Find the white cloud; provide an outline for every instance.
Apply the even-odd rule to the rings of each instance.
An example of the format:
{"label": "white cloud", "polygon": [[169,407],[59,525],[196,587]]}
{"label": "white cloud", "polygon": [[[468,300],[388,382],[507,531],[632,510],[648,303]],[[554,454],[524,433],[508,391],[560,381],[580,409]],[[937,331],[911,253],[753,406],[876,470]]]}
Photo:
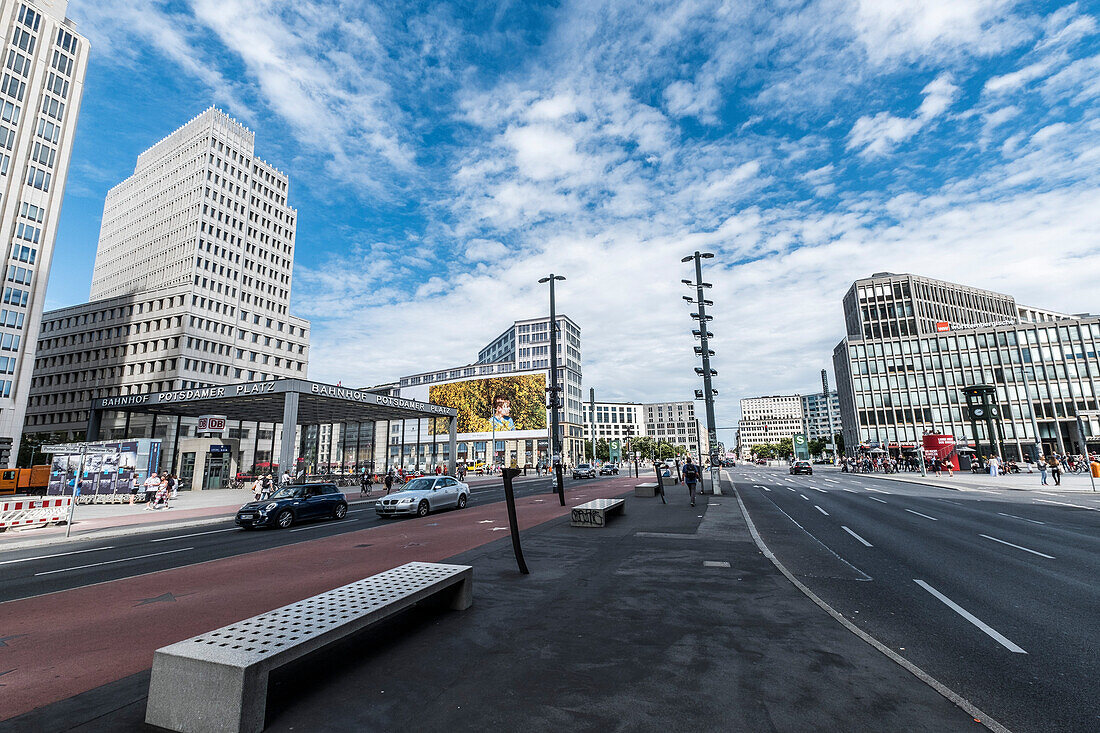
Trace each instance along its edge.
{"label": "white cloud", "polygon": [[881,156],[891,151],[895,145],[908,139],[914,135],[931,120],[943,114],[959,95],[959,89],[951,80],[951,76],[945,73],[939,76],[923,88],[922,93],[925,97],[913,118],[899,118],[887,112],[880,112],[873,116],[863,116],[858,119],[850,132],[847,145],[848,149],[857,149],[863,157]]}
{"label": "white cloud", "polygon": [[505,245],[498,241],[483,239],[474,239],[470,241],[465,250],[465,256],[472,261],[492,261],[499,260],[507,256],[509,251]]}

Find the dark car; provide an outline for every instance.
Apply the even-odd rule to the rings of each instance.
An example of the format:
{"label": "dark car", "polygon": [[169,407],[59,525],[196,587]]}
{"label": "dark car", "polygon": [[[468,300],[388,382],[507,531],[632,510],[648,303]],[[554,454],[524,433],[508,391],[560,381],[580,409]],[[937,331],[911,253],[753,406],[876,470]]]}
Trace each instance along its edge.
{"label": "dark car", "polygon": [[813,474],[813,468],[809,461],[803,460],[799,460],[791,463],[789,470],[789,474],[794,475],[798,474],[811,475]]}
{"label": "dark car", "polygon": [[577,465],[573,468],[572,475],[572,479],[587,478],[596,478],[597,474],[596,468],[589,464],[583,463]]}
{"label": "dark car", "polygon": [[619,471],[618,465],[614,463],[605,463],[600,467],[599,472],[600,475],[618,475]]}
{"label": "dark car", "polygon": [[345,495],[333,484],[327,483],[286,486],[275,491],[269,500],[250,502],[239,509],[235,517],[235,523],[243,529],[250,529],[262,527],[287,528],[300,521],[325,518],[342,519],[346,516],[348,507]]}

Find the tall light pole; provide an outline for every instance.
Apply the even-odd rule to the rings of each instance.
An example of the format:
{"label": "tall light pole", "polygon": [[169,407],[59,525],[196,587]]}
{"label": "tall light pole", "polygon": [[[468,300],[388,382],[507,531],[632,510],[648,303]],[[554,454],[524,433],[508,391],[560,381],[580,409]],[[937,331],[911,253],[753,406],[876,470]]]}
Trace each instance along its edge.
{"label": "tall light pole", "polygon": [[706,307],[714,303],[704,298],[704,288],[712,287],[710,283],[704,282],[702,277],[701,260],[713,258],[714,254],[695,251],[693,255],[681,259],[685,263],[694,261],[695,271],[695,281],[682,280],[683,283],[696,289],[696,296],[694,300],[688,296],[684,296],[684,300],[695,303],[698,312],[692,314],[692,318],[699,321],[699,329],[692,332],[700,341],[700,345],[694,348],[695,353],[702,357],[702,368],[695,367],[695,372],[703,377],[703,386],[702,395],[696,390],[696,397],[702,396],[705,402],[708,436],[708,447],[712,472],[712,488],[715,494],[721,494],[718,471],[716,467],[717,433],[714,406],[714,396],[716,392],[712,386],[712,377],[718,373],[710,367],[710,357],[715,353],[709,349],[709,338],[714,335],[708,331],[708,323],[713,317],[706,315]]}
{"label": "tall light pole", "polygon": [[565,281],[565,276],[551,274],[547,277],[540,279],[538,283],[549,283],[550,331],[550,362],[551,382],[547,389],[549,394],[548,407],[551,411],[552,461],[555,469],[557,491],[561,506],[565,506],[562,458],[562,446],[559,417],[559,410],[562,406],[561,395],[562,390],[558,382],[557,341],[557,330],[555,292],[555,281]]}

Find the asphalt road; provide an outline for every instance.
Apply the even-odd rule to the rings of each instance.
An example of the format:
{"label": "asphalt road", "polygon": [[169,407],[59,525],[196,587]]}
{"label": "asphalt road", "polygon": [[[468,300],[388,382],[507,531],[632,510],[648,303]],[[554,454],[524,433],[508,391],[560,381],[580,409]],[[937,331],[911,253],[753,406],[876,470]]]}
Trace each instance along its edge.
{"label": "asphalt road", "polygon": [[839,612],[1014,731],[1100,731],[1100,652],[1100,584],[1100,500],[1092,496],[1031,491],[942,489],[826,470],[811,476],[789,476],[785,470],[738,466],[729,472],[764,541],[792,573]]}
{"label": "asphalt road", "polygon": [[[0,552],[0,603],[258,551],[403,521],[399,518],[381,519],[374,512],[374,500],[385,492],[377,490],[371,498],[359,499],[358,490],[345,489],[349,500],[348,518],[340,521],[324,520],[296,525],[287,530],[242,531],[228,518],[224,526],[210,525],[199,527],[169,529],[104,539],[75,540],[70,544]],[[503,483],[499,482],[473,484],[468,507],[504,501]],[[513,486],[517,497],[551,493],[553,486],[551,476],[517,478]],[[613,477],[574,481],[567,476],[565,480],[566,499],[581,486]]]}

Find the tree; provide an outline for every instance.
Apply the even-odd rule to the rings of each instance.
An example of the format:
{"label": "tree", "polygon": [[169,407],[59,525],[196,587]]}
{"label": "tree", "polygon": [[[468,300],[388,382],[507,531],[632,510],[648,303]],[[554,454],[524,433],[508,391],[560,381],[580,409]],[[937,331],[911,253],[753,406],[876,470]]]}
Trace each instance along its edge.
{"label": "tree", "polygon": [[648,436],[635,436],[631,441],[630,450],[640,454],[640,459],[649,459],[655,448],[655,443],[653,439]]}
{"label": "tree", "polygon": [[[596,459],[603,461],[608,461],[610,453],[608,443],[605,438],[599,438],[596,443]],[[586,440],[584,444],[585,456],[587,460],[592,460],[592,444],[590,440]]]}
{"label": "tree", "polygon": [[774,444],[754,444],[751,449],[752,454],[761,459],[771,459],[776,457],[778,453],[778,447]]}
{"label": "tree", "polygon": [[675,457],[679,452],[676,446],[668,441],[663,440],[658,443],[657,451],[658,453],[657,457],[661,459],[670,459]]}
{"label": "tree", "polygon": [[820,437],[809,441],[808,448],[810,455],[817,456],[823,455],[826,449],[827,443],[825,437]]}
{"label": "tree", "polygon": [[844,439],[842,433],[839,432],[834,435],[834,445],[836,446],[836,450],[838,454],[843,454],[845,446]]}
{"label": "tree", "polygon": [[793,443],[792,438],[788,437],[781,439],[775,446],[777,454],[779,458],[785,458],[793,454]]}

